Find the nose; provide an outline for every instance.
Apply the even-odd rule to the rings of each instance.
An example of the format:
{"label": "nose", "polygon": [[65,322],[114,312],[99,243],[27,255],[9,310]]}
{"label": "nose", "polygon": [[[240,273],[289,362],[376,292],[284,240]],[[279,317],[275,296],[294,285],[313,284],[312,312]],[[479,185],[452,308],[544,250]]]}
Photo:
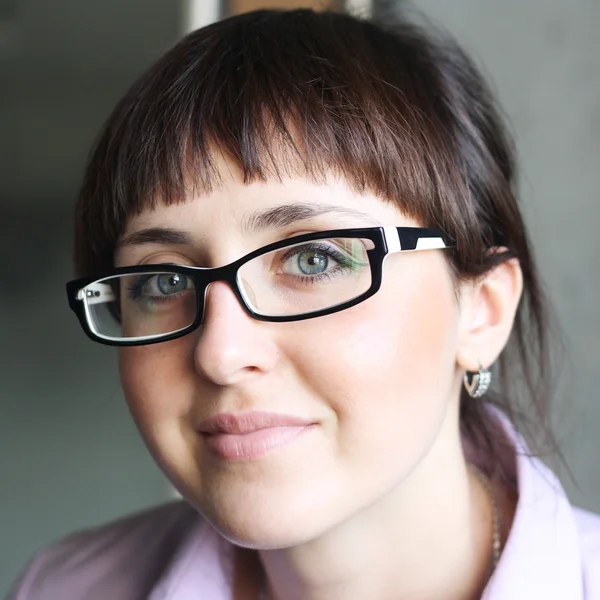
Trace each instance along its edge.
{"label": "nose", "polygon": [[218,281],[209,285],[205,298],[203,321],[194,351],[194,360],[196,371],[204,378],[218,385],[230,385],[254,378],[271,371],[277,362],[278,348],[275,340],[269,330],[276,324],[257,321],[247,314],[228,284]]}

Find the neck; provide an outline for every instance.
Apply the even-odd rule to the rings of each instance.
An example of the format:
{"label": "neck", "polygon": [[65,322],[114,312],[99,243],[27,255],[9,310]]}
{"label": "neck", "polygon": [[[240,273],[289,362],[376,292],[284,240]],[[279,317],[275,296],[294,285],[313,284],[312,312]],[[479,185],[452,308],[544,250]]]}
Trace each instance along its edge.
{"label": "neck", "polygon": [[[411,474],[385,496],[350,519],[307,543],[291,548],[259,552],[268,579],[270,598],[274,600],[338,600],[350,598],[358,600],[386,600],[443,598],[447,600],[471,600],[480,597],[488,577],[492,559],[493,515],[488,492],[465,462],[459,438],[443,447],[433,447],[428,455]],[[438,439],[449,439],[442,435]]]}

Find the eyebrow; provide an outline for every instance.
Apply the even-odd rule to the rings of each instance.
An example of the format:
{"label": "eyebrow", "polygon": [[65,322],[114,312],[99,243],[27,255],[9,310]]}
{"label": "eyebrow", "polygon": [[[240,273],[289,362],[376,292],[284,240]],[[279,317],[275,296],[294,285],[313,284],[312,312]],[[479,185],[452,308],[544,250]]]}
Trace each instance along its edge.
{"label": "eyebrow", "polygon": [[[254,212],[242,223],[242,231],[247,234],[270,229],[281,228],[326,214],[335,214],[355,217],[360,219],[372,226],[382,225],[371,216],[354,209],[340,206],[302,203],[289,204]],[[123,237],[118,243],[118,247],[129,245],[157,244],[170,245],[194,245],[194,238],[192,234],[183,230],[159,227],[153,227],[134,232]]]}
{"label": "eyebrow", "polygon": [[137,231],[125,236],[118,242],[117,246],[122,247],[128,245],[140,245],[152,243],[167,245],[193,245],[193,235],[182,230],[158,227],[154,227]]}
{"label": "eyebrow", "polygon": [[247,218],[243,224],[242,229],[245,233],[260,231],[267,229],[284,227],[299,222],[311,219],[326,214],[337,214],[355,217],[365,221],[372,225],[379,225],[378,221],[371,216],[354,209],[341,206],[303,203],[293,203],[295,204],[284,205],[255,212]]}

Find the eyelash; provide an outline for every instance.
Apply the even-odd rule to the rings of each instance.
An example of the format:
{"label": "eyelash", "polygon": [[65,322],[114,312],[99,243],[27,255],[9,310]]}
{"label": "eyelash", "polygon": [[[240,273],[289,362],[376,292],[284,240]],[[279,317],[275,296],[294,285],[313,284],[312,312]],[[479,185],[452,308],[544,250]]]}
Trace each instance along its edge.
{"label": "eyelash", "polygon": [[141,291],[143,287],[150,279],[155,274],[149,274],[145,275],[139,275],[132,283],[128,285],[127,290],[127,294],[130,299],[135,301],[140,299],[142,296]]}

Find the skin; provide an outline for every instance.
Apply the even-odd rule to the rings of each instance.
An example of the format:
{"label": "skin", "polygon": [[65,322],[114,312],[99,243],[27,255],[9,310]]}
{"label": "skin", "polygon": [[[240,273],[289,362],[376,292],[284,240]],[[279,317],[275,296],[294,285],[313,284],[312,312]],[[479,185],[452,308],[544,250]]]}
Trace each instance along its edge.
{"label": "skin", "polygon": [[[223,535],[245,549],[237,555],[236,590],[237,598],[255,598],[261,570],[265,568],[272,598],[289,600],[477,598],[484,586],[491,557],[491,506],[486,492],[467,467],[459,436],[458,399],[463,373],[494,362],[508,339],[522,285],[518,262],[509,261],[478,282],[460,283],[457,290],[442,250],[432,250],[387,256],[381,290],[372,298],[348,310],[315,319],[288,323],[259,322],[246,314],[227,285],[219,281],[208,288],[204,327],[182,338],[161,344],[120,349],[119,364],[123,387],[132,414],[151,453],[174,485]],[[419,225],[394,206],[368,193],[358,194],[332,175],[323,185],[299,177],[245,184],[235,167],[223,160],[221,167],[222,185],[207,195],[191,196],[179,205],[162,205],[131,218],[123,238],[152,226],[183,230],[192,237],[191,244],[123,244],[116,251],[116,266],[167,261],[200,266],[220,266],[270,242],[306,232],[346,227]],[[260,409],[308,418],[318,425],[291,444],[254,461],[227,462],[211,454],[196,431],[199,421],[221,412],[241,413]],[[300,202],[360,211],[364,217],[331,213],[284,227],[252,232],[243,223],[255,211]]]}

